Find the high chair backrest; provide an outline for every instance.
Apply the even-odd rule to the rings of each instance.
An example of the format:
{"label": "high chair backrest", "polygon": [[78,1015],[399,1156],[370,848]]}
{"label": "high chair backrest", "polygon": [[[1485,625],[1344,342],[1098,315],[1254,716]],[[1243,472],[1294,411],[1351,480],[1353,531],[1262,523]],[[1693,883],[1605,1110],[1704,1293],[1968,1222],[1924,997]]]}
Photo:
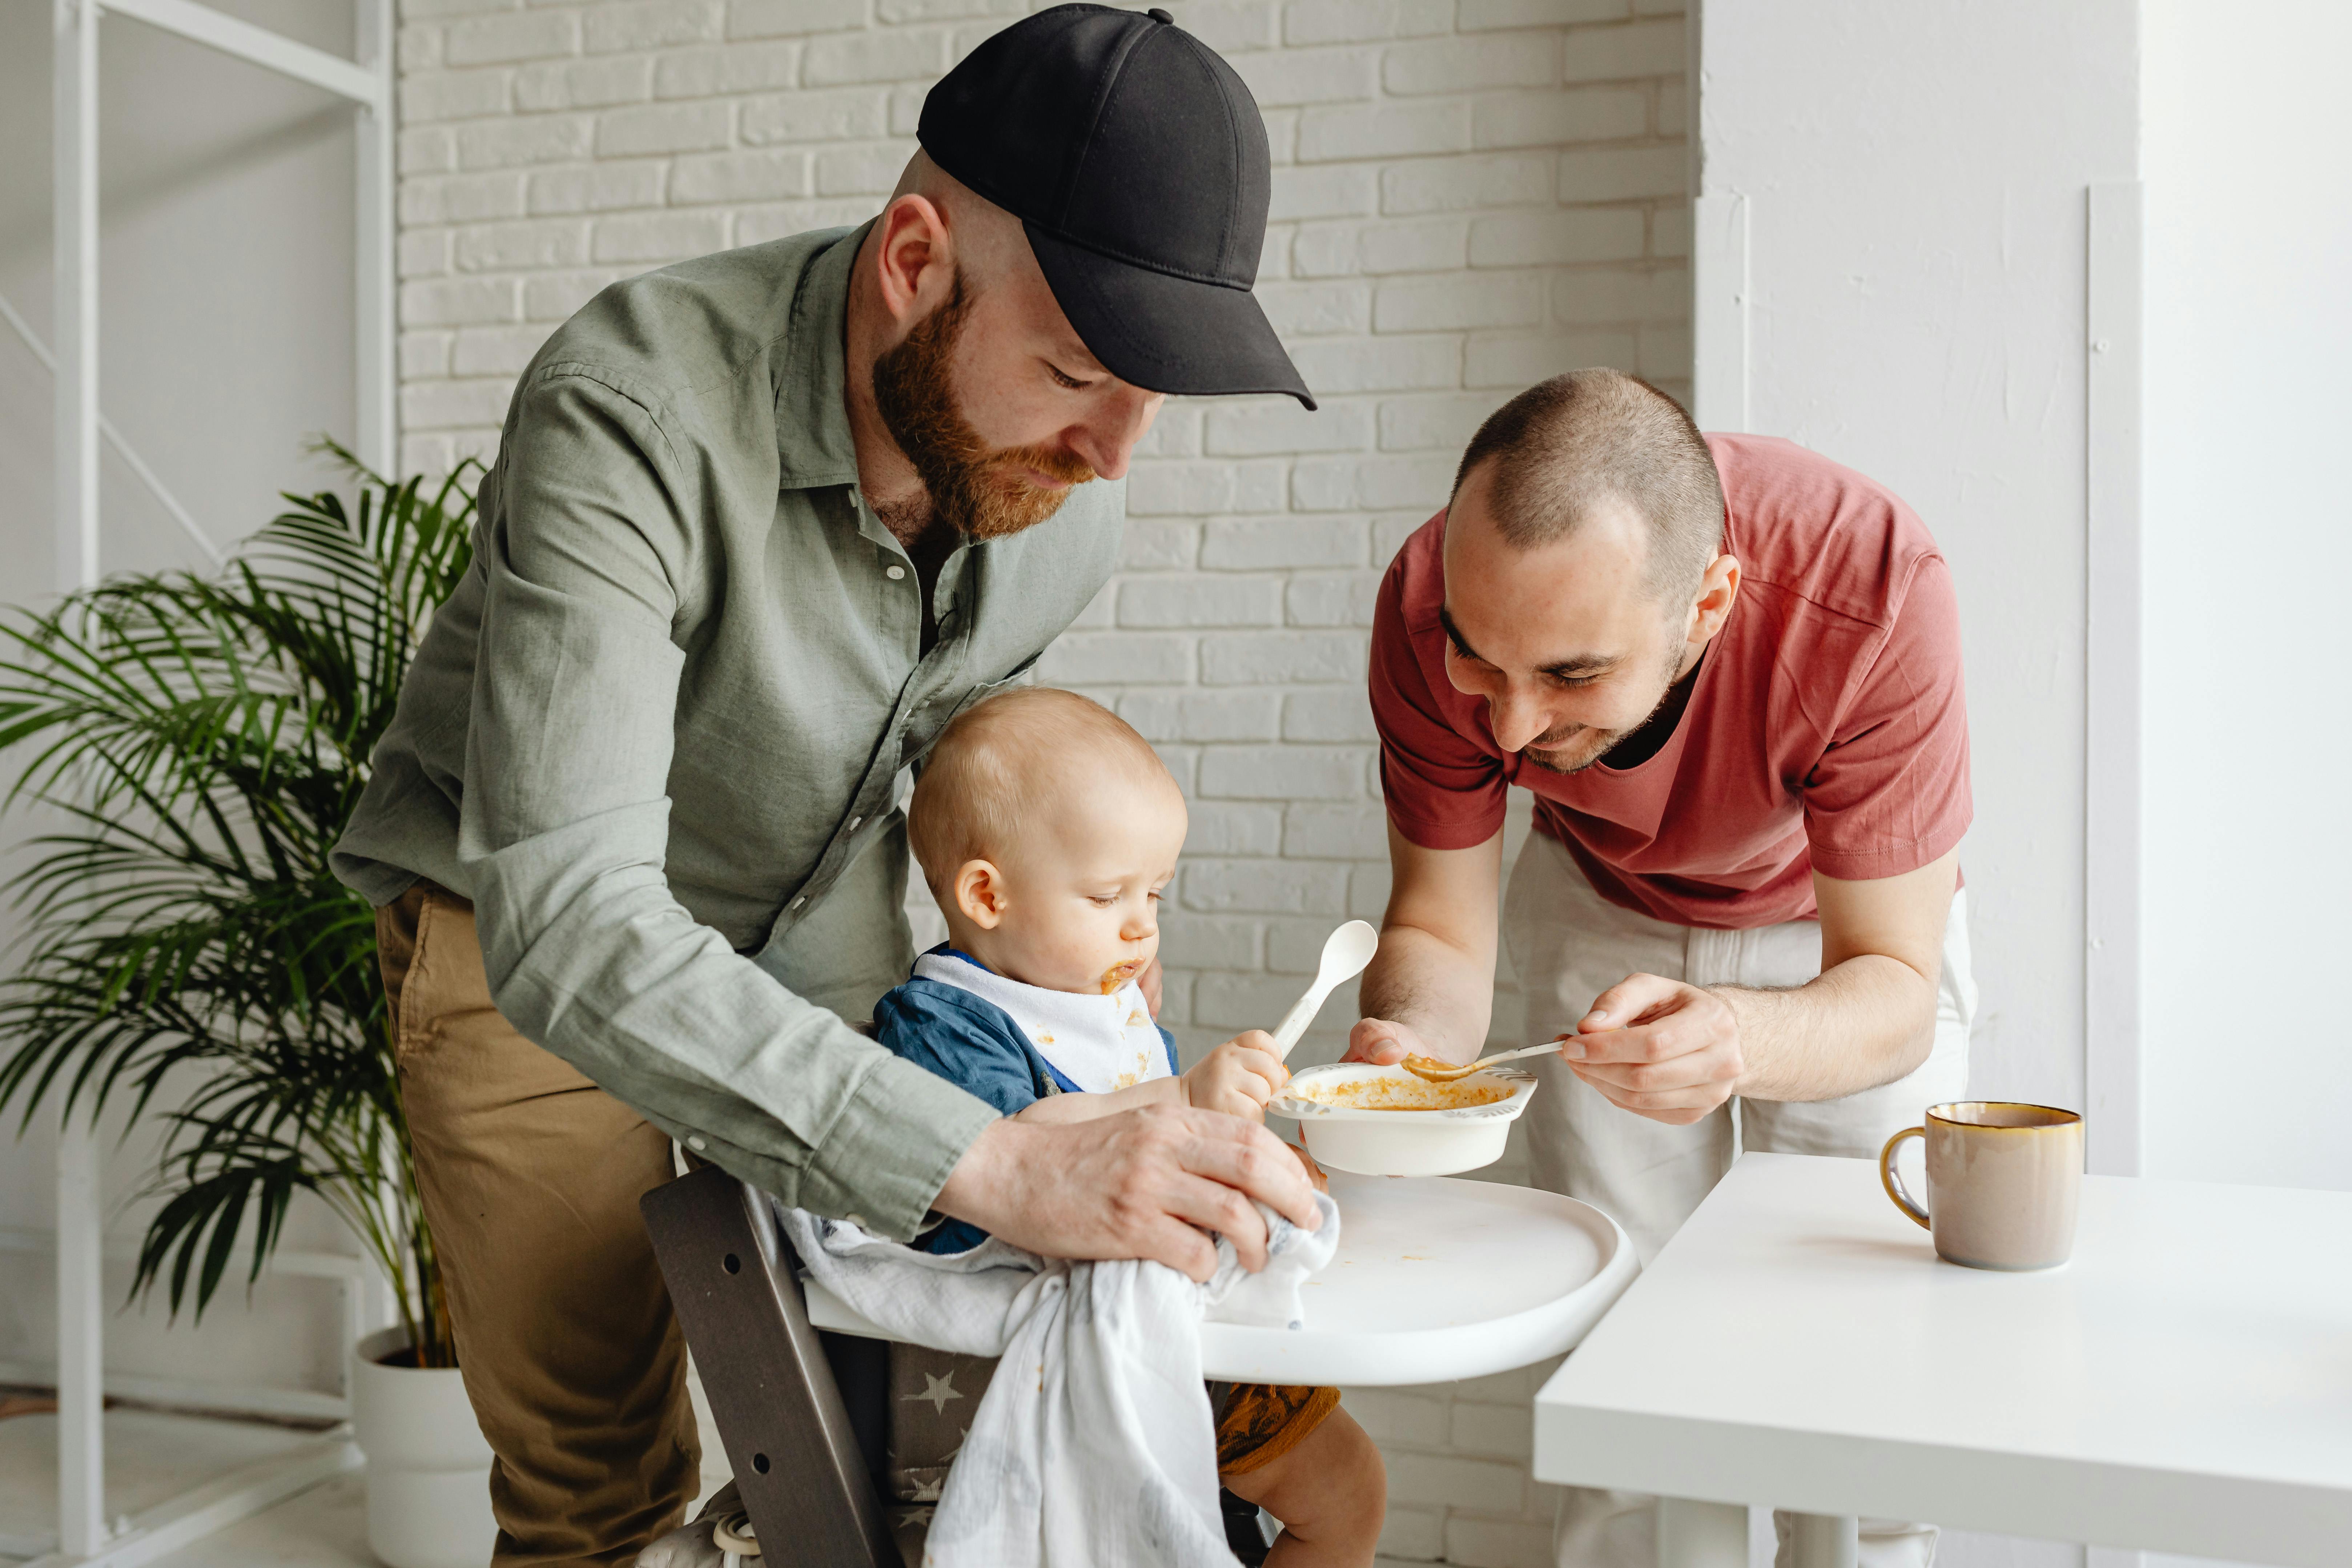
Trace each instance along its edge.
{"label": "high chair backrest", "polygon": [[805,1563],[828,1568],[901,1568],[858,1435],[820,1336],[807,1318],[796,1265],[756,1193],[716,1166],[707,1166],[645,1194],[640,1207],[748,1511],[769,1568]]}

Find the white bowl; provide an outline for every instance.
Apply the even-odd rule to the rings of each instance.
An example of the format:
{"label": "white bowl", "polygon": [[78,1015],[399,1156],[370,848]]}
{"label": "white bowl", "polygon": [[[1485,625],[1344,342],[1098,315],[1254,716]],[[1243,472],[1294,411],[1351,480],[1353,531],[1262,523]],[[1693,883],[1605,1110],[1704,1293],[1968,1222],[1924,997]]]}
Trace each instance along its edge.
{"label": "white bowl", "polygon": [[1429,1110],[1376,1110],[1327,1103],[1301,1095],[1301,1089],[1384,1079],[1435,1089],[1396,1066],[1342,1063],[1302,1069],[1267,1106],[1267,1112],[1298,1121],[1307,1152],[1322,1165],[1358,1173],[1402,1176],[1444,1175],[1478,1168],[1496,1162],[1504,1152],[1509,1124],[1523,1111],[1537,1085],[1532,1074],[1511,1068],[1491,1068],[1457,1081],[1462,1088],[1482,1085],[1508,1088],[1508,1097],[1483,1104]]}

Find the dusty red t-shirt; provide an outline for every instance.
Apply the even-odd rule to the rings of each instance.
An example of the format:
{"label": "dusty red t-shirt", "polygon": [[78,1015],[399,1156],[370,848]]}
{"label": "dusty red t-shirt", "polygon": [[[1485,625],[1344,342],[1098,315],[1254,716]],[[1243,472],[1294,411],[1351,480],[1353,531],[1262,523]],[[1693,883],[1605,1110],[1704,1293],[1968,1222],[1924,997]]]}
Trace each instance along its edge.
{"label": "dusty red t-shirt", "polygon": [[1745,930],[1815,914],[1811,870],[1837,879],[1877,879],[1916,870],[1955,847],[1972,818],[1958,620],[1948,569],[1923,524],[1899,499],[1868,479],[1784,440],[1742,436],[1709,437],[1727,499],[1726,551],[1740,560],[1744,578],[1728,618],[1707,649],[1675,732],[1650,759],[1622,771],[1602,763],[1563,776],[1500,751],[1490,735],[1485,700],[1455,690],[1444,671],[1442,512],[1411,536],[1387,572],[1377,603],[1370,660],[1370,700],[1380,733],[1386,809],[1401,834],[1428,848],[1483,844],[1502,826],[1508,784],[1535,794],[1537,828],[1562,840],[1598,891],[1613,902],[1684,926]]}

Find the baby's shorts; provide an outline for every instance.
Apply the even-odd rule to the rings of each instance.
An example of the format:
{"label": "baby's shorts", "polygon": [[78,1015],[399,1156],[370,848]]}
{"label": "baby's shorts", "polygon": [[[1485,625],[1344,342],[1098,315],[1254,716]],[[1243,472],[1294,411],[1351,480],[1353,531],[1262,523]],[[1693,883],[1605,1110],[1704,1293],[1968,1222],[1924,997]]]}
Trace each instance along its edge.
{"label": "baby's shorts", "polygon": [[1340,1404],[1340,1391],[1334,1387],[1235,1384],[1212,1381],[1207,1387],[1215,1419],[1218,1469],[1223,1477],[1253,1471],[1289,1452],[1318,1427]]}

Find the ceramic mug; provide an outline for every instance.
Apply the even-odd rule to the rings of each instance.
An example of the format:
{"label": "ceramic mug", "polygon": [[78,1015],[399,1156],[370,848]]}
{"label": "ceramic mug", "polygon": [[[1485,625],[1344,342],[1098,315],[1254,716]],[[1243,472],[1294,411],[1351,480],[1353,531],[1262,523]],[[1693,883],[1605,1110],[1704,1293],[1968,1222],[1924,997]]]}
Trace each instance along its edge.
{"label": "ceramic mug", "polygon": [[[1898,1131],[1885,1145],[1880,1159],[1881,1182],[1896,1207],[1931,1234],[1937,1253],[1947,1261],[1971,1268],[2012,1271],[2050,1268],[2068,1260],[2075,1229],[2084,1154],[2082,1117],[2074,1111],[2018,1102],[1972,1101],[1935,1105],[1926,1111],[1925,1125]],[[1928,1204],[1925,1209],[1911,1198],[1894,1170],[1895,1155],[1905,1140],[1915,1136],[1924,1140]]]}

